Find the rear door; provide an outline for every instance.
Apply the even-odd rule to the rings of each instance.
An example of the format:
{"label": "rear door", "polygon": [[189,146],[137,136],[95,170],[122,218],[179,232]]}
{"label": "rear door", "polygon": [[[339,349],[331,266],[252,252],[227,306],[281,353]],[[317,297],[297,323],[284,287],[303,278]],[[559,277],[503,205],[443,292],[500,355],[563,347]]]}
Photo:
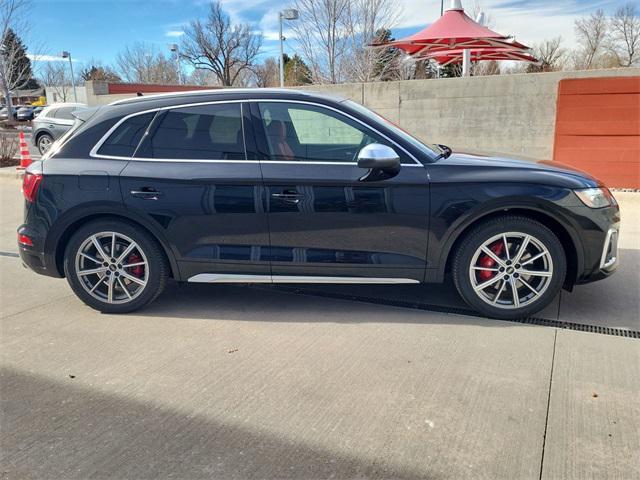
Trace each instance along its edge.
{"label": "rear door", "polygon": [[56,109],[49,114],[47,118],[48,122],[46,125],[53,135],[54,139],[61,137],[65,133],[73,126],[75,120],[71,113],[78,109],[78,106],[63,106]]}
{"label": "rear door", "polygon": [[[428,232],[429,192],[425,168],[400,147],[381,134],[336,109],[306,102],[265,101],[252,104],[259,151],[263,159],[261,164],[265,186],[270,229],[270,255],[274,280],[279,276],[375,277],[420,280],[424,278]],[[363,179],[367,171],[356,166],[359,149],[370,143],[382,143],[391,146],[401,156],[402,166],[398,174],[385,180],[367,181]]]}
{"label": "rear door", "polygon": [[[236,274],[270,275],[269,261],[264,254],[268,245],[267,217],[261,200],[262,183],[259,163],[256,158],[250,123],[243,114],[243,105],[239,102],[218,102],[202,105],[183,106],[159,111],[154,117],[148,133],[121,175],[121,186],[124,200],[128,208],[142,215],[162,228],[173,249],[185,280],[203,273],[211,275],[194,279],[200,281],[214,281],[222,276]],[[130,135],[124,131],[120,137],[115,130],[113,144],[111,153],[119,157],[120,142],[126,146]]]}

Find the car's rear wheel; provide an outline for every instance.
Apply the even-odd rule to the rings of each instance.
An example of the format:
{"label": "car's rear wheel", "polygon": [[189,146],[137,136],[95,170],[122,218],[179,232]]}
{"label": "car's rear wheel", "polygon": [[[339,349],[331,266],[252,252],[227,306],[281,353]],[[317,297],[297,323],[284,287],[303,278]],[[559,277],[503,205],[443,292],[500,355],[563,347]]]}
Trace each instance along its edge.
{"label": "car's rear wheel", "polygon": [[41,134],[38,138],[37,142],[37,146],[39,151],[41,155],[44,155],[49,149],[53,143],[54,142],[53,137],[48,134]]}
{"label": "car's rear wheel", "polygon": [[551,302],[560,290],[564,282],[566,271],[566,257],[562,245],[554,233],[541,223],[527,217],[513,216],[506,216],[493,219],[481,224],[468,233],[460,245],[455,255],[453,266],[454,281],[459,292],[463,298],[470,306],[488,316],[497,318],[510,319],[527,317],[541,310]]}
{"label": "car's rear wheel", "polygon": [[71,237],[65,253],[64,268],[68,282],[78,297],[90,307],[105,313],[126,313],[140,308],[154,300],[163,291],[168,275],[168,265],[163,251],[155,239],[145,232],[131,224],[116,220],[94,221],[82,227]]}

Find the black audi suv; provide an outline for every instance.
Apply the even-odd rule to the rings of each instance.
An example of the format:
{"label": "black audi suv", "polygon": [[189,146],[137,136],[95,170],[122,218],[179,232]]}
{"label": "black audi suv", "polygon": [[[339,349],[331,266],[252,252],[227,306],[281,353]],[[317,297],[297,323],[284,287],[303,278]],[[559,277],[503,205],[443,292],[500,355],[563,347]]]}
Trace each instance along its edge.
{"label": "black audi suv", "polygon": [[325,283],[402,284],[441,282],[449,272],[461,296],[472,308],[496,318],[526,317],[545,307],[560,290],[609,276],[617,267],[618,205],[606,186],[589,175],[552,162],[535,162],[457,153],[442,145],[425,144],[356,102],[299,91],[258,89],[229,89],[133,98],[76,113],[76,124],[24,175],[25,223],[17,229],[21,261],[37,273],[66,279],[84,303],[103,312],[132,312],[157,298],[170,277],[180,282],[227,283]]}

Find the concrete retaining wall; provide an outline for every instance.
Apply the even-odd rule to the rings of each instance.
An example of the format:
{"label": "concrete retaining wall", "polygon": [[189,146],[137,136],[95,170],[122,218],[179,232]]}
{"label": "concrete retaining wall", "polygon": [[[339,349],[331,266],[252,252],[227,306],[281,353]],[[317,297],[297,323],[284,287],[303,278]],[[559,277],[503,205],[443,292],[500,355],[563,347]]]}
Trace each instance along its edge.
{"label": "concrete retaining wall", "polygon": [[77,95],[77,102],[82,103],[87,103],[87,94],[85,86],[76,86],[76,94],[74,97],[73,86],[59,87],[53,87],[47,86],[45,89],[45,93],[48,106],[55,103],[68,102],[76,102],[75,98]]}
{"label": "concrete retaining wall", "polygon": [[558,86],[560,79],[570,78],[625,76],[640,76],[640,68],[616,69],[460,78],[418,80],[362,84],[316,85],[303,88],[330,94],[336,94],[350,98],[374,110],[424,141],[447,144],[457,149],[469,149],[548,159],[552,158]]}

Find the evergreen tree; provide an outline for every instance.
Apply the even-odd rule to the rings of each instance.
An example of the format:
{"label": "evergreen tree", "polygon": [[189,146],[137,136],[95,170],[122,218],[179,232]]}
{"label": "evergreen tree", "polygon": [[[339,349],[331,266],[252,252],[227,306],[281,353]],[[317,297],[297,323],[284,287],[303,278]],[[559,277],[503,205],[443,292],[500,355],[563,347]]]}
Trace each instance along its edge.
{"label": "evergreen tree", "polygon": [[93,80],[99,81],[116,82],[120,82],[122,81],[119,75],[110,68],[106,67],[92,65],[91,67],[84,69],[81,73],[81,78],[86,81]]}
{"label": "evergreen tree", "polygon": [[8,28],[2,43],[3,47],[2,53],[5,62],[11,62],[12,66],[9,70],[11,75],[7,83],[14,89],[35,89],[40,87],[37,81],[33,78],[33,74],[30,60],[27,56],[25,47],[22,41],[11,28]]}
{"label": "evergreen tree", "polygon": [[[401,60],[401,53],[399,49],[392,47],[387,47],[380,50],[382,50],[376,60],[373,69],[373,76],[381,81],[385,81],[398,80],[399,76],[399,63]],[[396,39],[392,37],[391,30],[383,28],[377,31],[375,35],[374,44],[381,44],[393,41]]]}
{"label": "evergreen tree", "polygon": [[285,86],[298,86],[312,83],[312,76],[310,70],[302,58],[298,54],[294,54],[292,58],[286,54],[283,55],[284,64]]}
{"label": "evergreen tree", "polygon": [[442,78],[447,78],[462,77],[462,63],[452,63],[442,67],[440,74]]}

